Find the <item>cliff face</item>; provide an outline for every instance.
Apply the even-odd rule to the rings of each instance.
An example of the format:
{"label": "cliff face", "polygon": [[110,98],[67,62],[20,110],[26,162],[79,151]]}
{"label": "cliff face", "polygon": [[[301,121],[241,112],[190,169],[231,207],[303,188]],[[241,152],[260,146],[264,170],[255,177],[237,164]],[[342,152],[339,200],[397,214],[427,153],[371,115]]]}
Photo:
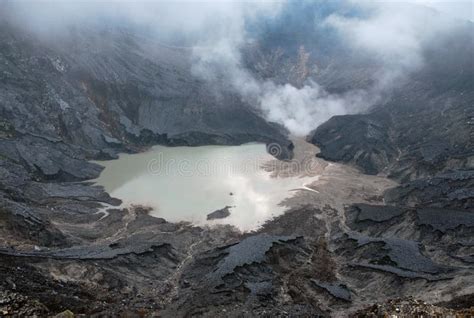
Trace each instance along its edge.
{"label": "cliff face", "polygon": [[450,38],[442,38],[440,47],[429,49],[425,52],[426,62],[422,69],[413,74],[398,87],[382,102],[375,105],[365,114],[335,116],[311,133],[307,139],[321,148],[320,156],[329,160],[347,162],[359,167],[366,173],[375,174],[381,172],[386,173],[391,177],[401,181],[407,181],[423,177],[433,176],[438,173],[453,170],[473,168],[474,130],[474,93],[472,89],[474,74],[474,63],[472,57],[474,46],[472,39],[472,25],[468,25]]}
{"label": "cliff face", "polygon": [[[43,41],[7,23],[0,23],[0,313],[26,315],[53,315],[68,309],[81,314],[131,315],[152,316],[157,312],[172,316],[196,315],[225,316],[236,314],[283,316],[341,315],[380,302],[383,308],[368,307],[355,315],[392,313],[393,303],[409,315],[421,307],[427,313],[455,314],[458,309],[472,306],[473,256],[473,90],[472,29],[462,32],[439,47],[445,48],[426,51],[427,64],[398,86],[380,102],[362,114],[333,117],[309,135],[308,140],[321,148],[316,158],[314,148],[294,152],[299,163],[315,165],[319,179],[284,202],[292,209],[269,222],[256,232],[242,234],[229,227],[200,228],[148,216],[146,207],[115,208],[121,202],[109,196],[103,189],[81,181],[97,177],[102,169],[88,160],[116,157],[117,153],[139,151],[152,144],[179,145],[236,144],[253,141],[282,144],[281,158],[291,158],[292,146],[281,126],[265,121],[257,111],[223,83],[210,84],[193,75],[189,50],[169,47],[129,30],[92,29],[70,30],[72,35]],[[363,56],[345,51],[330,36],[314,36],[314,16],[292,17],[290,12],[278,28],[257,33],[257,41],[243,47],[243,62],[255,78],[302,87],[312,79],[332,93],[371,87],[376,66]],[[411,295],[452,309],[430,306],[411,300],[385,301]],[[292,174],[292,164],[279,161],[274,175]],[[472,313],[467,308],[457,313]]]}
{"label": "cliff face", "polygon": [[[282,127],[267,122],[252,108],[231,92],[215,88],[192,75],[190,65],[190,51],[168,48],[127,31],[86,29],[70,31],[72,35],[45,40],[2,20],[0,26],[0,232],[3,252],[52,249],[98,244],[98,250],[108,249],[112,260],[119,255],[164,255],[170,252],[160,239],[152,243],[147,236],[156,230],[168,233],[184,230],[184,237],[173,235],[182,252],[192,236],[196,240],[203,230],[178,226],[138,213],[137,220],[155,228],[144,237],[125,243],[126,250],[110,248],[109,241],[116,231],[119,237],[127,218],[135,219],[135,211],[116,210],[104,219],[100,207],[119,205],[119,201],[110,197],[102,188],[75,182],[98,177],[101,166],[88,162],[92,159],[116,158],[118,152],[135,152],[155,144],[176,145],[238,144],[255,141],[267,143],[275,142],[283,146],[281,157],[291,157],[291,143]],[[15,276],[13,285],[3,278],[2,291],[6,304],[3,311],[20,313],[19,309],[29,297],[48,303],[47,307],[41,306],[21,312],[27,315],[53,313],[69,307],[85,311],[90,301],[95,302],[96,296],[92,295],[70,302],[65,300],[73,295],[65,291],[58,302],[51,303],[49,295],[53,285],[57,286],[58,280],[38,272],[39,267],[26,266],[22,259],[4,257],[1,262],[2,273]],[[156,270],[162,278],[170,274],[168,267],[186,257],[173,247],[170,251],[181,255],[170,256],[171,262]],[[17,273],[10,272],[18,259],[23,264]],[[30,294],[26,286],[36,285],[38,293]],[[133,276],[129,273],[118,279],[123,283]],[[71,258],[91,253],[87,248]],[[147,266],[156,266],[152,256]],[[78,289],[81,294],[87,290],[75,284]],[[97,303],[94,310],[102,306]]]}
{"label": "cliff face", "polygon": [[8,245],[35,244],[41,246],[68,246],[78,242],[78,238],[65,235],[50,220],[55,217],[47,197],[61,198],[61,207],[56,207],[58,214],[75,215],[80,219],[80,213],[94,213],[102,201],[115,204],[102,189],[74,184],[69,182],[92,179],[99,175],[101,167],[88,161],[92,159],[115,158],[118,152],[138,151],[153,144],[177,145],[238,144],[253,141],[276,142],[283,146],[281,156],[291,156],[291,145],[281,127],[267,123],[256,111],[229,92],[219,92],[190,74],[189,51],[164,47],[130,32],[102,29],[70,30],[58,38],[40,38],[3,20],[0,26],[0,167],[1,175],[0,188],[2,220],[2,233],[7,239]]}
{"label": "cliff face", "polygon": [[335,116],[312,132],[308,137],[309,141],[319,146],[321,151],[317,156],[333,161],[343,162],[356,166],[363,172],[369,174],[384,174],[402,184],[385,192],[385,204],[402,208],[412,208],[416,210],[419,218],[447,224],[460,213],[467,218],[460,223],[467,227],[474,214],[473,196],[474,140],[474,92],[472,88],[474,75],[472,24],[448,39],[440,39],[443,43],[442,48],[431,49],[426,52],[426,63],[422,69],[414,74],[402,85],[393,92],[385,102],[377,104],[365,114]]}
{"label": "cliff face", "polygon": [[[190,52],[185,49],[173,49],[165,47],[130,32],[113,30],[78,30],[61,38],[39,40],[33,35],[7,24],[2,24],[1,33],[2,85],[1,106],[3,134],[14,138],[17,144],[27,143],[28,138],[40,138],[53,149],[59,145],[74,152],[77,147],[81,148],[76,154],[90,158],[101,158],[113,156],[117,149],[131,150],[137,145],[147,145],[156,143],[197,145],[202,144],[238,144],[251,141],[274,142],[289,145],[282,129],[263,120],[257,112],[233,93],[213,87],[192,75],[190,63]],[[40,173],[49,174],[48,170]]]}

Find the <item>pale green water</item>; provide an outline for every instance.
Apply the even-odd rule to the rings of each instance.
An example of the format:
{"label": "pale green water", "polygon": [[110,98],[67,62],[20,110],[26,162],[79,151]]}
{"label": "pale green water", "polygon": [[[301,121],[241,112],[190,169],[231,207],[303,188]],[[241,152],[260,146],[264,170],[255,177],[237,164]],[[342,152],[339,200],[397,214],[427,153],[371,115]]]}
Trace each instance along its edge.
{"label": "pale green water", "polygon": [[[106,167],[96,182],[101,185],[114,197],[121,199],[125,205],[134,204],[148,205],[154,209],[151,215],[173,222],[186,221],[199,225],[212,224],[231,224],[245,231],[254,229],[272,217],[282,213],[284,209],[277,204],[285,198],[292,195],[291,189],[299,188],[306,182],[306,178],[271,178],[269,173],[259,168],[263,163],[273,159],[266,151],[264,144],[247,144],[239,146],[166,147],[157,146],[144,153],[130,155],[124,154],[117,160],[97,162]],[[206,215],[225,206],[232,206],[231,215],[224,219],[207,221]]]}

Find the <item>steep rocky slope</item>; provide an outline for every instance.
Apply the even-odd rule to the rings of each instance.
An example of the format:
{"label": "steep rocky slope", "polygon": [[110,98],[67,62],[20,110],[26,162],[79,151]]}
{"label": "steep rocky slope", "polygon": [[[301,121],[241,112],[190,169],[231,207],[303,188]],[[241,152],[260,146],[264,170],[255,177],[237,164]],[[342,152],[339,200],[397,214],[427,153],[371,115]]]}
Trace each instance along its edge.
{"label": "steep rocky slope", "polygon": [[434,48],[427,48],[425,53],[426,61],[422,69],[413,74],[391,93],[388,98],[372,107],[367,114],[336,116],[316,129],[307,139],[321,148],[320,156],[329,160],[347,162],[359,167],[366,173],[374,174],[383,172],[398,180],[405,181],[435,175],[440,172],[452,170],[473,168],[474,130],[474,93],[472,88],[474,83],[474,61],[472,57],[474,42],[472,38],[473,26],[469,24],[457,31],[451,38],[440,37],[441,45]]}
{"label": "steep rocky slope", "polygon": [[[255,141],[280,143],[285,158],[292,156],[292,145],[280,126],[267,122],[228,87],[213,87],[192,75],[188,50],[167,47],[126,29],[101,29],[71,30],[73,37],[41,39],[2,20],[0,27],[0,315],[53,315],[67,310],[84,315],[171,316],[304,316],[381,315],[400,311],[406,313],[473,315],[473,238],[472,109],[472,42],[468,36],[443,46],[461,54],[453,57],[446,52],[432,51],[428,66],[365,114],[334,117],[317,129],[308,139],[321,149],[297,142],[293,162],[276,161],[265,168],[277,176],[311,174],[319,178],[283,202],[287,213],[268,222],[256,232],[242,234],[229,226],[202,228],[151,217],[145,207],[116,208],[120,202],[108,195],[103,189],[81,181],[96,177],[102,170],[89,159],[114,158],[118,152],[139,151],[153,144],[178,145],[233,144]],[[312,78],[333,92],[370,87],[372,67],[364,56],[353,56],[333,45],[331,36],[311,41],[312,16],[302,20],[288,15],[278,29],[261,31],[265,36],[243,48],[246,67],[257,77],[300,86]],[[292,163],[297,162],[302,171],[291,171]]]}
{"label": "steep rocky slope", "polygon": [[151,144],[155,143],[197,145],[204,144],[237,144],[251,141],[274,142],[289,145],[282,129],[263,120],[254,109],[244,103],[234,94],[211,87],[191,74],[189,50],[171,49],[124,30],[94,29],[71,31],[52,39],[37,39],[34,35],[3,22],[1,30],[2,42],[2,134],[6,136],[16,135],[16,139],[41,138],[48,144],[58,143],[67,148],[81,147],[81,153],[90,158],[112,157],[115,149],[127,150],[138,144]]}
{"label": "steep rocky slope", "polygon": [[[122,30],[89,29],[63,34],[61,38],[39,39],[33,34],[2,20],[0,28],[0,63],[1,67],[0,114],[0,154],[2,230],[6,245],[23,244],[22,240],[39,245],[71,245],[81,239],[62,234],[49,220],[56,212],[63,218],[76,212],[81,219],[94,212],[102,203],[117,204],[117,200],[111,199],[101,189],[71,182],[92,179],[98,176],[102,168],[88,161],[94,159],[115,158],[118,152],[137,151],[154,144],[176,145],[239,144],[252,141],[283,144],[281,157],[291,156],[291,143],[281,127],[268,123],[252,108],[230,93],[218,94],[205,83],[193,77],[189,64],[189,52],[164,47]],[[60,207],[52,208],[50,203],[56,199],[62,202]]]}
{"label": "steep rocky slope", "polygon": [[[426,49],[424,53],[426,60],[423,68],[409,77],[386,98],[363,114],[335,116],[320,126],[309,135],[307,140],[320,147],[321,151],[317,156],[331,161],[348,163],[367,174],[388,176],[402,184],[385,191],[383,205],[351,205],[346,211],[347,222],[351,230],[364,233],[362,238],[359,233],[352,237],[356,242],[355,250],[361,252],[364,246],[383,241],[383,249],[390,252],[386,255],[379,255],[368,263],[354,265],[359,267],[391,272],[400,277],[423,277],[428,280],[449,279],[449,272],[456,267],[472,271],[472,241],[471,234],[474,217],[473,193],[474,145],[474,93],[473,88],[474,70],[472,24],[467,23],[449,38],[440,37],[441,46]],[[379,304],[358,312],[355,316],[378,316],[393,313],[397,315],[446,315],[455,314],[436,307],[430,308],[410,300],[398,300],[385,304]],[[469,299],[467,307],[472,306],[472,292],[453,301],[462,302],[462,298]],[[450,266],[442,268],[430,262],[435,258]],[[376,245],[362,253],[376,254]],[[424,251],[417,255],[412,254],[419,246]],[[470,316],[471,312],[457,312],[462,316]],[[414,274],[414,270],[425,274]],[[472,285],[472,277],[468,281]]]}

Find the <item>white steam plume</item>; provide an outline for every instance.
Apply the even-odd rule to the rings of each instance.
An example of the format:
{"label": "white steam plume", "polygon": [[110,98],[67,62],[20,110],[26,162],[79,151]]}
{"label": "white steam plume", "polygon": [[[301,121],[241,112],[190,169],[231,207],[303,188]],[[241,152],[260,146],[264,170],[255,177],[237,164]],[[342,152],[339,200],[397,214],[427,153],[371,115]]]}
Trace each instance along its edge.
{"label": "white steam plume", "polygon": [[310,79],[300,88],[287,84],[276,84],[270,81],[259,81],[242,66],[240,47],[246,39],[244,18],[248,18],[241,6],[234,18],[235,23],[229,36],[224,36],[212,45],[210,50],[194,50],[195,61],[194,68],[195,74],[209,80],[225,80],[247,100],[258,106],[269,120],[282,124],[294,135],[304,136],[319,125],[335,115],[359,112],[365,110],[380,100],[381,96],[392,89],[411,73],[422,67],[424,62],[423,49],[426,44],[433,40],[435,36],[449,31],[452,21],[430,10],[410,3],[390,2],[366,2],[357,4],[369,13],[367,17],[349,17],[334,13],[322,21],[315,21],[316,24],[334,29],[340,34],[345,43],[358,52],[364,52],[374,60],[380,67],[372,76],[373,86],[363,90],[351,90],[338,94],[329,94],[321,85]]}
{"label": "white steam plume", "polygon": [[379,71],[373,74],[374,85],[364,90],[351,90],[337,94],[329,94],[324,87],[311,78],[299,87],[258,79],[244,67],[240,49],[249,41],[245,23],[262,17],[276,16],[286,9],[285,0],[274,2],[258,2],[214,1],[203,2],[191,1],[186,2],[150,1],[135,2],[119,1],[106,2],[98,1],[36,1],[16,0],[7,2],[13,9],[13,17],[26,27],[45,36],[53,37],[71,24],[108,23],[115,25],[126,22],[146,27],[165,39],[173,39],[176,34],[183,35],[189,45],[193,46],[192,53],[193,58],[192,69],[194,75],[211,82],[217,82],[238,92],[244,100],[262,111],[268,120],[283,124],[294,135],[304,135],[334,115],[358,112],[376,103],[380,97],[411,73],[424,66],[423,49],[426,44],[434,41],[442,32],[448,32],[452,21],[432,11],[412,3],[420,3],[437,8],[466,8],[465,3],[472,9],[472,0],[463,0],[437,5],[435,0],[413,0],[409,3],[396,1],[376,1],[364,2],[348,0],[351,5],[360,7],[367,13],[362,16],[347,16],[336,12],[321,21],[314,21],[315,25],[326,27],[337,31],[346,45],[358,52],[364,52],[380,66]]}

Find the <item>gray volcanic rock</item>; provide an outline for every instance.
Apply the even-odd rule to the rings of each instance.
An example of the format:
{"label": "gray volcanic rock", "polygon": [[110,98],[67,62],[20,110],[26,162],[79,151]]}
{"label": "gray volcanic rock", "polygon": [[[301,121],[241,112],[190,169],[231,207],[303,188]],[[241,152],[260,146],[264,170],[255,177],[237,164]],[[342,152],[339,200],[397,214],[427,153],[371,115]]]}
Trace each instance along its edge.
{"label": "gray volcanic rock", "polygon": [[166,314],[172,315],[181,312],[189,315],[198,314],[219,315],[224,308],[225,312],[237,307],[239,312],[257,314],[269,314],[274,315],[284,311],[290,314],[309,316],[320,315],[324,313],[310,302],[293,305],[282,303],[278,297],[284,285],[298,285],[314,292],[314,286],[307,286],[303,282],[291,280],[287,281],[285,277],[290,269],[296,270],[308,266],[308,245],[303,238],[293,238],[259,233],[245,238],[233,245],[216,248],[205,252],[195,258],[182,278],[182,285],[186,286],[181,291],[179,299],[167,309]]}
{"label": "gray volcanic rock", "polygon": [[[19,308],[33,308],[28,314],[54,315],[69,309],[78,315],[97,316],[247,316],[340,316],[379,300],[415,295],[429,301],[451,299],[472,291],[472,219],[473,117],[472,24],[466,24],[450,39],[439,38],[439,50],[427,48],[425,67],[409,76],[364,114],[336,116],[316,129],[307,139],[321,147],[320,158],[352,164],[371,174],[385,173],[403,184],[385,193],[385,202],[370,193],[355,197],[378,205],[339,200],[338,194],[324,198],[324,192],[305,191],[302,204],[265,223],[257,232],[241,233],[230,226],[198,227],[151,217],[147,207],[116,208],[120,202],[110,197],[102,188],[82,181],[97,177],[102,168],[88,160],[115,159],[118,153],[140,151],[151,145],[188,146],[252,142],[277,143],[279,151],[272,153],[282,160],[291,158],[293,146],[283,128],[262,118],[262,114],[222,81],[208,82],[192,73],[190,50],[168,47],[130,26],[119,28],[77,26],[54,37],[40,38],[3,18],[0,22],[0,209],[0,296]],[[313,80],[331,94],[373,87],[371,75],[380,70],[372,59],[352,50],[342,50],[336,37],[314,33],[319,3],[291,1],[282,19],[255,26],[255,40],[244,44],[242,63],[257,78],[300,88]],[[325,168],[320,180],[323,188],[326,176],[345,181],[346,174]]]}
{"label": "gray volcanic rock", "polygon": [[226,206],[225,208],[217,210],[207,215],[207,220],[220,219],[228,217],[231,214],[230,211],[231,206]]}
{"label": "gray volcanic rock", "polygon": [[404,214],[407,210],[403,208],[392,206],[377,206],[366,204],[356,204],[351,206],[352,210],[353,208],[357,214],[355,221],[358,222],[368,220],[376,222],[380,222],[387,221],[400,215]]}
{"label": "gray volcanic rock", "polygon": [[397,157],[397,150],[395,146],[391,144],[389,133],[389,128],[386,117],[379,118],[374,115],[353,115],[335,116],[325,123],[319,126],[308,138],[310,142],[317,145],[321,150],[318,156],[325,159],[333,161],[352,162],[358,166],[366,173],[371,174],[375,174],[382,170]]}
{"label": "gray volcanic rock", "polygon": [[[120,225],[126,223],[138,231],[142,224],[123,219],[125,212],[118,210],[109,213],[103,205],[119,205],[119,201],[110,197],[102,188],[75,182],[96,178],[104,168],[88,161],[115,158],[119,152],[137,152],[153,144],[178,145],[239,144],[249,142],[278,143],[281,147],[280,158],[292,158],[292,145],[282,127],[269,123],[252,107],[244,102],[233,93],[223,89],[221,94],[191,73],[189,52],[166,48],[129,30],[91,29],[71,30],[56,38],[40,38],[5,18],[0,11],[0,199],[0,232],[8,248],[31,250],[32,246],[51,248],[78,246],[84,247],[74,257],[85,254],[104,255],[110,251],[105,247],[100,253],[84,246],[107,236],[120,235]],[[170,233],[176,230],[175,224],[158,224],[162,230]],[[33,259],[42,255],[32,254]],[[105,216],[107,221],[99,222]]]}
{"label": "gray volcanic rock", "polygon": [[83,158],[78,158],[74,155],[70,157],[65,146],[61,145],[59,147],[51,144],[51,142],[35,138],[26,138],[16,142],[16,147],[19,155],[28,165],[30,169],[37,172],[39,176],[44,176],[45,179],[57,179],[66,181],[97,178],[102,168],[98,165],[86,162]]}
{"label": "gray volcanic rock", "polygon": [[351,296],[350,292],[345,285],[338,283],[333,283],[321,282],[317,280],[313,279],[311,281],[317,286],[324,289],[330,293],[332,295],[337,298],[341,299],[345,301],[349,301],[351,300]]}
{"label": "gray volcanic rock", "polygon": [[320,147],[321,153],[317,155],[328,160],[352,163],[366,173],[373,174],[383,172],[400,181],[408,181],[423,177],[431,177],[441,172],[457,169],[472,170],[472,158],[474,154],[474,127],[472,119],[474,118],[474,93],[472,86],[474,75],[474,67],[471,53],[474,49],[474,44],[471,40],[472,24],[462,25],[450,38],[441,37],[436,48],[427,48],[425,54],[426,61],[422,69],[411,75],[390,93],[390,97],[382,100],[364,114],[336,116],[320,126],[308,136],[308,140]]}
{"label": "gray volcanic rock", "polygon": [[52,179],[64,181],[72,181],[96,178],[100,173],[103,168],[99,165],[87,162],[84,154],[80,153],[80,149],[76,149],[66,144],[53,142],[37,137],[26,136],[13,140],[0,140],[0,155],[5,159],[10,159],[16,162],[21,162],[30,173],[41,179],[51,180]]}
{"label": "gray volcanic rock", "polygon": [[24,203],[18,203],[5,196],[0,194],[1,203],[0,204],[0,234],[5,238],[10,238],[9,240],[12,245],[17,242],[21,244],[28,242],[43,246],[65,246],[70,245],[66,236],[44,216],[38,213],[38,211]]}
{"label": "gray volcanic rock", "polygon": [[387,190],[384,195],[386,204],[395,204],[411,206],[426,206],[443,208],[466,209],[474,209],[474,170],[460,170],[455,172],[439,174],[431,178],[420,179],[405,183],[392,189]]}
{"label": "gray volcanic rock", "polygon": [[110,197],[101,186],[92,186],[86,183],[77,183],[73,184],[69,183],[49,183],[31,182],[24,189],[25,194],[28,198],[36,203],[41,203],[45,201],[52,200],[59,198],[67,198],[79,201],[89,201],[102,202],[114,205],[120,204],[120,200]]}
{"label": "gray volcanic rock", "polygon": [[[425,274],[432,275],[446,273],[452,270],[452,268],[437,264],[420,252],[420,244],[414,241],[396,238],[380,238],[361,236],[352,232],[349,237],[357,241],[358,248],[365,246],[370,246],[371,259],[351,264],[354,266],[360,266],[371,267],[392,272],[397,274],[399,273],[404,277],[425,277],[430,277]],[[382,243],[381,245],[377,243]]]}
{"label": "gray volcanic rock", "polygon": [[[352,277],[358,273],[367,280],[376,270],[381,275],[398,280],[422,280],[441,285],[466,274],[471,278],[472,268],[466,269],[472,262],[473,212],[474,125],[474,91],[472,87],[474,72],[472,55],[474,44],[471,39],[473,24],[466,24],[458,29],[456,34],[449,38],[440,37],[439,42],[444,44],[438,48],[429,47],[424,54],[425,62],[422,68],[410,75],[375,105],[362,114],[335,116],[316,128],[306,139],[320,148],[317,157],[353,165],[366,174],[385,175],[401,184],[384,192],[384,201],[376,205],[362,203],[352,204],[345,209],[344,224],[334,229],[336,233],[345,232],[342,237],[337,234],[336,253],[344,256],[350,269],[346,271],[346,281],[358,284]],[[351,73],[354,69],[348,68],[346,75],[351,79],[356,78]]]}
{"label": "gray volcanic rock", "polygon": [[207,277],[212,281],[220,281],[225,275],[230,274],[237,268],[249,264],[263,262],[266,252],[275,244],[279,244],[286,241],[295,239],[294,237],[272,236],[263,234],[249,237],[236,244],[220,250],[219,252],[227,255],[216,265],[216,269],[211,272]]}
{"label": "gray volcanic rock", "polygon": [[61,259],[101,260],[108,259],[112,259],[123,255],[127,255],[132,253],[138,255],[150,252],[159,247],[163,247],[165,244],[155,245],[151,243],[146,243],[144,244],[137,244],[120,247],[115,247],[114,245],[80,246],[75,246],[70,248],[57,250],[40,251],[20,252],[8,249],[0,248],[0,254],[5,255],[21,257],[48,258]]}
{"label": "gray volcanic rock", "polygon": [[422,317],[434,317],[471,316],[474,314],[474,310],[468,306],[463,305],[472,302],[472,296],[470,295],[459,297],[452,301],[452,302],[433,305],[421,300],[417,300],[412,297],[404,298],[391,299],[385,302],[376,304],[358,311],[349,316],[350,318],[373,317],[391,317],[395,316],[406,317],[413,317],[417,316]]}
{"label": "gray volcanic rock", "polygon": [[474,228],[474,211],[464,211],[443,209],[431,208],[424,208],[422,209],[417,209],[417,224],[422,225],[428,225],[434,229],[442,232],[446,232],[448,230],[453,230],[456,228],[461,226]]}
{"label": "gray volcanic rock", "polygon": [[[70,144],[81,147],[75,152],[99,159],[112,150],[133,150],[136,144],[170,144],[175,145],[238,144],[253,141],[280,143],[286,152],[282,156],[291,156],[290,144],[282,128],[266,122],[250,105],[246,104],[232,92],[223,90],[219,95],[190,72],[190,55],[188,51],[163,47],[130,31],[122,30],[98,30],[90,29],[54,40],[42,40],[6,21],[2,21],[0,32],[0,64],[6,76],[2,77],[3,90],[0,94],[0,103],[5,134],[11,135],[15,132],[37,136],[50,142]],[[56,174],[60,170],[48,166],[43,158],[39,166],[46,175]],[[101,43],[92,55],[87,47]],[[45,149],[57,147],[43,144],[44,149],[36,149],[45,156]],[[35,148],[40,145],[35,141]]]}

